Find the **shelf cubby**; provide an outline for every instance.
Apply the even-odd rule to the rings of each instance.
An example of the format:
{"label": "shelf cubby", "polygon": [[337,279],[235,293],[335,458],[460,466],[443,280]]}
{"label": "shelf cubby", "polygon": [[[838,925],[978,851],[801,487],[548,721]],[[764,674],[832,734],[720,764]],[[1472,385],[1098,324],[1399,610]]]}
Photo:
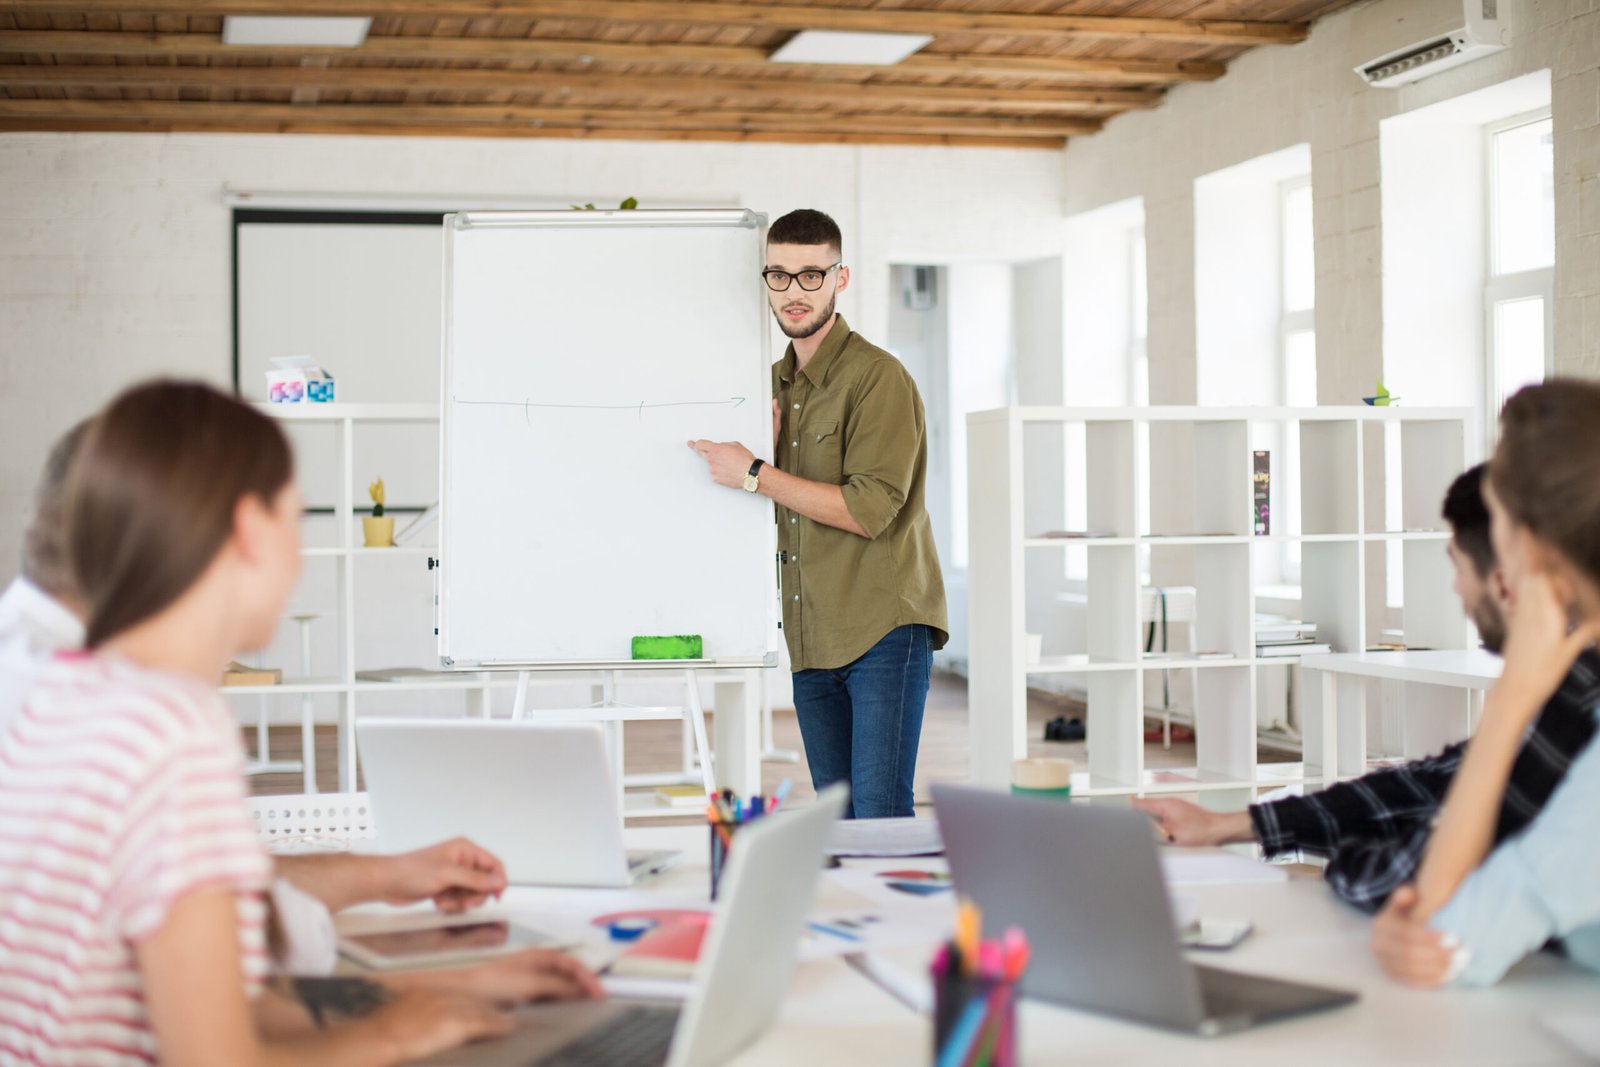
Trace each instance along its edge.
{"label": "shelf cubby", "polygon": [[[1438,647],[1464,647],[1469,630],[1459,617],[1438,511],[1445,487],[1465,466],[1467,411],[1451,409],[1310,408],[1111,408],[1017,407],[969,415],[969,470],[986,472],[970,482],[969,657],[973,767],[978,781],[999,787],[1009,781],[1011,761],[1027,752],[1026,689],[1029,681],[1075,685],[1088,702],[1088,758],[1074,792],[1094,798],[1150,792],[1197,792],[1219,803],[1295,782],[1325,783],[1319,744],[1351,723],[1325,734],[1314,694],[1298,693],[1306,761],[1261,764],[1258,729],[1276,718],[1299,659],[1255,656],[1257,602],[1290,602],[1335,652],[1361,652],[1371,640],[1367,584],[1388,545],[1404,564],[1406,638]],[[1029,470],[1081,471],[1086,492],[1079,531],[1103,537],[1046,538],[1050,518],[1027,511],[1024,452]],[[1194,724],[1197,767],[1185,772],[1145,769],[1143,720],[1159,713],[1165,680],[1174,715]],[[1189,629],[1166,656],[1146,655],[1141,604],[1152,583],[1189,598],[1189,612],[1174,625]],[[1405,529],[1390,531],[1373,522],[1368,467],[1380,472],[1383,429],[1402,447],[1400,488]],[[1297,463],[1274,455],[1272,533],[1254,536],[1253,441],[1295,441]],[[1026,663],[1024,633],[1053,611],[1082,611],[1081,637]],[[1272,554],[1297,548],[1298,581],[1290,583]],[[1038,453],[1044,440],[1060,441],[1068,454],[1056,461]],[[1038,431],[1051,423],[1069,428],[1052,438]],[[1300,502],[1292,516],[1285,514],[1288,499]]]}

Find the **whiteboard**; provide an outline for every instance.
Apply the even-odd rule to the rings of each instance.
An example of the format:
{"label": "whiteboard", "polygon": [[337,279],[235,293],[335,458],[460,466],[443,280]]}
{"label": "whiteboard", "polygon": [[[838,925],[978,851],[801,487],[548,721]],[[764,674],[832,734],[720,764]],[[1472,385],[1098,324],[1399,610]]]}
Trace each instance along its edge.
{"label": "whiteboard", "polygon": [[720,665],[775,665],[777,632],[776,537],[772,504],[765,497],[713,485],[703,460],[685,445],[692,438],[742,442],[765,460],[773,458],[768,315],[762,280],[765,217],[742,209],[713,211],[485,212],[455,214],[446,219],[441,451],[440,656],[446,667],[629,664],[634,635],[700,634],[706,661]]}

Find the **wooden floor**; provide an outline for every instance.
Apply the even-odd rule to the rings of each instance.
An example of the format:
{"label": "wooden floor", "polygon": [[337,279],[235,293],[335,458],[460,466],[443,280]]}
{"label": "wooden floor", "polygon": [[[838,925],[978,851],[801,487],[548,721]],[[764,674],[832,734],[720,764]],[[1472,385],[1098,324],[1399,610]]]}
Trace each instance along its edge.
{"label": "wooden floor", "polygon": [[[969,778],[968,704],[965,678],[936,672],[929,694],[916,774],[916,796],[918,805],[930,803],[930,787],[934,782],[964,781]],[[680,763],[679,725],[671,722],[641,722],[627,725],[625,741],[626,766],[629,773],[672,769]],[[1038,693],[1029,693],[1030,756],[1065,756],[1082,767],[1086,759],[1086,744],[1043,741],[1044,723],[1058,715],[1082,714],[1082,706],[1070,700]],[[770,794],[785,777],[793,780],[793,797],[802,799],[813,795],[803,759],[795,764],[763,763],[763,789]],[[317,728],[318,785],[321,791],[337,790],[336,732],[332,726]],[[1195,766],[1194,743],[1174,743],[1169,750],[1156,743],[1146,745],[1145,762],[1151,768]],[[780,709],[773,714],[775,747],[801,752],[801,739],[793,709]],[[298,773],[253,776],[252,791],[260,795],[302,792],[302,777]],[[270,748],[274,759],[298,760],[300,748],[299,726],[284,726],[270,730]],[[246,752],[254,753],[254,731],[245,731]],[[1264,751],[1262,759],[1275,758]]]}

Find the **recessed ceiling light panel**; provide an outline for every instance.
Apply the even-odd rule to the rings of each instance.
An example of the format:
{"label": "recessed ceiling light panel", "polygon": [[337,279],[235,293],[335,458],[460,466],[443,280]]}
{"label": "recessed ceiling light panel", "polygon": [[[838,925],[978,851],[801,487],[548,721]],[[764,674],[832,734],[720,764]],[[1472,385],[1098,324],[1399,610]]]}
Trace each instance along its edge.
{"label": "recessed ceiling light panel", "polygon": [[893,65],[919,50],[932,40],[931,35],[919,34],[806,30],[798,33],[768,58],[774,62],[818,64]]}
{"label": "recessed ceiling light panel", "polygon": [[371,18],[353,17],[225,16],[222,43],[229,45],[302,46],[325,47],[358,47],[363,43],[370,27]]}

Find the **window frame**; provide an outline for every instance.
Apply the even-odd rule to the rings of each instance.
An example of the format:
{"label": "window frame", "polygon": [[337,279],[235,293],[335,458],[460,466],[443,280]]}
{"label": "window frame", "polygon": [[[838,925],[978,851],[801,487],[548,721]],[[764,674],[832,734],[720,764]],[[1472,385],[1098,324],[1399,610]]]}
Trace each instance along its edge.
{"label": "window frame", "polygon": [[1554,319],[1555,285],[1553,255],[1551,265],[1512,272],[1496,273],[1500,238],[1499,201],[1499,168],[1497,164],[1496,138],[1507,132],[1552,119],[1552,109],[1546,106],[1488,123],[1483,128],[1484,142],[1485,194],[1484,210],[1485,240],[1484,282],[1482,312],[1484,359],[1484,379],[1482,386],[1485,413],[1484,442],[1486,452],[1492,450],[1497,439],[1498,412],[1503,399],[1500,389],[1502,364],[1495,317],[1501,304],[1538,297],[1542,300],[1544,317],[1544,372],[1547,377],[1554,372]]}
{"label": "window frame", "polygon": [[[1312,175],[1308,172],[1279,181],[1277,199],[1279,260],[1277,297],[1279,310],[1276,396],[1280,405],[1290,407],[1289,388],[1290,337],[1309,333],[1314,352],[1316,343],[1315,302],[1315,239],[1314,210],[1311,230],[1312,270],[1311,304],[1304,308],[1288,309],[1289,217],[1288,205],[1291,194],[1301,189],[1312,190]],[[1276,554],[1279,584],[1298,585],[1301,580],[1301,547],[1298,541],[1284,540]],[[1299,450],[1296,427],[1292,442],[1290,427],[1285,426],[1280,448],[1282,464],[1298,466]],[[1298,506],[1291,506],[1285,489],[1278,514],[1294,515],[1297,529],[1299,524]],[[1298,470],[1289,482],[1278,480],[1280,486],[1294,485],[1299,495]]]}

